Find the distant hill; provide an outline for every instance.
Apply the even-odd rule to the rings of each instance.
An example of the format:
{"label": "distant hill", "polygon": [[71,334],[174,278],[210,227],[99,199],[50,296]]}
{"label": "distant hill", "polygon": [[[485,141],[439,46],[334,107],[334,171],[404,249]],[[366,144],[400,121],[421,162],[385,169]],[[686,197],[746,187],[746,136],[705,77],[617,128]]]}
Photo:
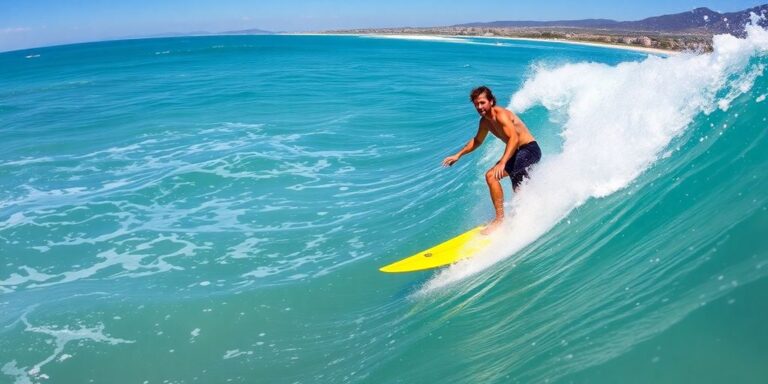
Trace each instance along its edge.
{"label": "distant hill", "polygon": [[256,29],[249,29],[245,30],[240,30],[234,31],[220,32],[216,34],[237,35],[244,35],[265,34],[274,34],[274,32],[264,30]]}
{"label": "distant hill", "polygon": [[[681,13],[652,17],[636,21],[619,21],[604,19],[567,20],[557,21],[498,21],[483,23],[471,23],[456,25],[452,27],[508,28],[579,28],[598,29],[618,31],[647,31],[667,33],[694,33],[717,34],[728,33],[736,35],[743,35],[744,27],[750,20],[750,13],[761,14],[768,16],[768,4],[758,6],[741,11],[728,13],[720,13],[704,7]],[[764,19],[759,23],[764,26],[768,26],[768,21]]]}

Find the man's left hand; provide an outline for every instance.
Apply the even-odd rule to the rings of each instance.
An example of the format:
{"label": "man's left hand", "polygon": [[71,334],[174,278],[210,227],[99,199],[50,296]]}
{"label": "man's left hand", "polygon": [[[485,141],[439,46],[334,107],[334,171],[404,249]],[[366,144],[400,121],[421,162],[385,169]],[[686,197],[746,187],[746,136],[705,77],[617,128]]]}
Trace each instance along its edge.
{"label": "man's left hand", "polygon": [[504,170],[504,166],[501,162],[497,164],[496,164],[493,169],[493,174],[498,181],[504,177],[505,168]]}

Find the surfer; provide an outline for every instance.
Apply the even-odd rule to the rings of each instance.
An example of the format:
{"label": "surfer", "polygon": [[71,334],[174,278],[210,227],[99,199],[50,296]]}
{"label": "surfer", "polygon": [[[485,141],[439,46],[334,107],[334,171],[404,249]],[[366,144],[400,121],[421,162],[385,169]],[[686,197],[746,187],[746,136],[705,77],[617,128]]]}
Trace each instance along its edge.
{"label": "surfer", "polygon": [[504,219],[503,192],[500,180],[505,177],[510,177],[514,191],[517,192],[522,180],[528,177],[528,170],[530,166],[538,162],[541,157],[541,151],[533,136],[520,118],[512,112],[496,105],[496,100],[491,90],[484,85],[471,90],[470,98],[480,117],[479,125],[476,135],[457,153],[444,159],[443,166],[452,166],[464,155],[470,153],[481,145],[489,132],[505,143],[506,147],[501,159],[485,173],[485,178],[489,188],[491,198],[495,211],[495,218],[483,229],[482,234],[488,234],[497,229]]}

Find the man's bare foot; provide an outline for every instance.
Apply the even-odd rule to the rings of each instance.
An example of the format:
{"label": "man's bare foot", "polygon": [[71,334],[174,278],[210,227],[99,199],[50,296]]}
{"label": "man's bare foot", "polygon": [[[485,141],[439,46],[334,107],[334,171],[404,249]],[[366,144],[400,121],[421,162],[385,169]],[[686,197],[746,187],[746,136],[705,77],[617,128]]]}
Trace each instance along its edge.
{"label": "man's bare foot", "polygon": [[488,224],[481,230],[481,234],[484,235],[488,235],[495,231],[502,223],[502,219],[495,219]]}

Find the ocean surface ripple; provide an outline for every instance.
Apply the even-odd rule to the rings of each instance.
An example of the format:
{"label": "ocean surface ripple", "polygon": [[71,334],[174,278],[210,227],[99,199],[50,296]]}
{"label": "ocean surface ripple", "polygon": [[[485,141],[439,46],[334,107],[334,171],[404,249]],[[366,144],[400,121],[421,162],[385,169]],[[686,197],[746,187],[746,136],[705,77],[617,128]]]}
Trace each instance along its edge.
{"label": "ocean surface ripple", "polygon": [[[504,39],[329,36],[231,36],[149,39],[71,45],[0,54],[0,213],[0,382],[19,384],[47,382],[174,383],[213,382],[335,383],[340,382],[590,382],[758,382],[766,377],[768,238],[768,120],[767,96],[768,31],[749,26],[747,37],[717,36],[714,52],[663,57],[596,47]],[[440,271],[396,275],[380,274],[378,267],[460,233],[493,217],[483,175],[501,155],[504,144],[491,142],[450,168],[439,167],[442,158],[457,151],[475,132],[478,119],[467,98],[470,88],[484,83],[494,88],[498,99],[527,121],[545,154],[517,195],[504,183],[509,218],[488,251]]]}

